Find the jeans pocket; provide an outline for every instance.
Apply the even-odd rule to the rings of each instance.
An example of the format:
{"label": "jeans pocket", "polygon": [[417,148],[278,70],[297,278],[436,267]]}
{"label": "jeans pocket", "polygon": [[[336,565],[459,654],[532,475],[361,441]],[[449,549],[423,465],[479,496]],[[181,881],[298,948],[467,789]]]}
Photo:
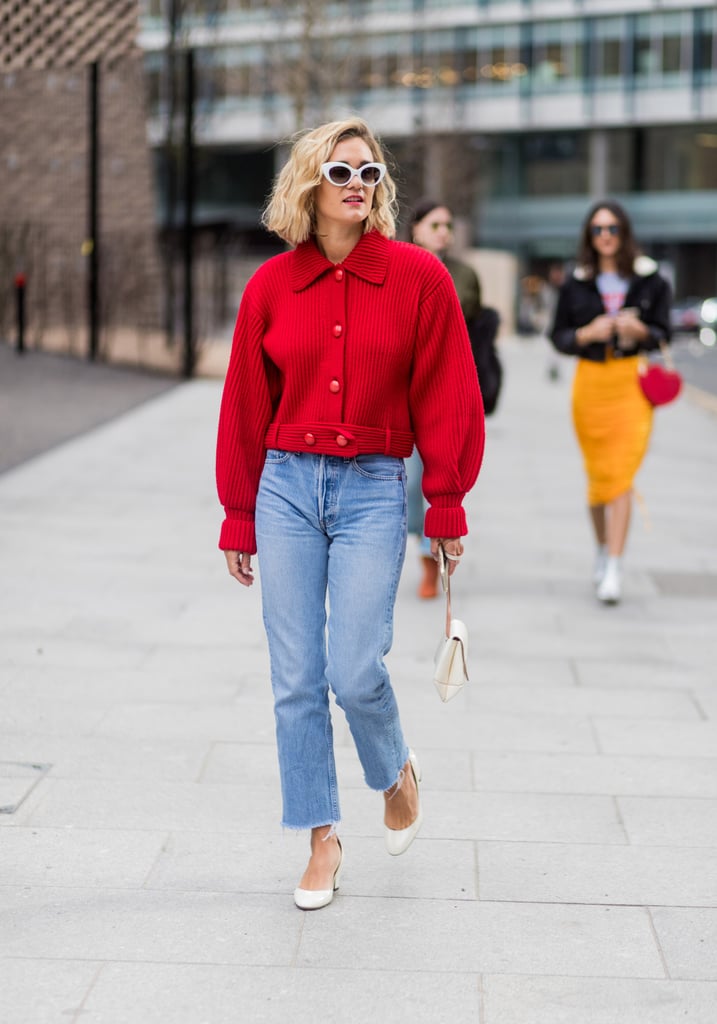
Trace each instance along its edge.
{"label": "jeans pocket", "polygon": [[288,461],[294,453],[287,451],[276,449],[267,449],[265,456],[265,464],[270,464],[275,465],[284,463]]}
{"label": "jeans pocket", "polygon": [[382,454],[366,454],[355,456],[351,461],[352,467],[359,475],[376,480],[402,480],[405,476],[405,467],[402,459]]}

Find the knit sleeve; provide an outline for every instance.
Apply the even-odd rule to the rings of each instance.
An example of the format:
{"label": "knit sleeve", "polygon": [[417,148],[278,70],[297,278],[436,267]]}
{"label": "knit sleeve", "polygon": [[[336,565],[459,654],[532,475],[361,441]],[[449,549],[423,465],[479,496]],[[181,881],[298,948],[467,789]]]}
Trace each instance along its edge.
{"label": "knit sleeve", "polygon": [[581,352],[576,341],[576,328],[584,325],[575,323],[572,314],[569,285],[563,285],[560,290],[553,323],[550,329],[550,339],[557,350],[566,355],[577,355]]}
{"label": "knit sleeve", "polygon": [[671,335],[670,313],[671,297],[671,289],[667,280],[656,274],[654,280],[651,291],[652,300],[648,310],[641,315],[649,331],[648,339],[639,346],[645,350],[653,350],[659,348],[661,344],[670,341]]}
{"label": "knit sleeve", "polygon": [[262,342],[264,331],[263,319],[251,300],[251,283],[242,300],[235,327],[231,354],[221,402],[216,455],[216,476],[219,499],[225,510],[225,518],[221,530],[219,545],[220,549],[256,553],[254,514],[259,482],[265,459],[264,436],[271,417],[270,368],[263,353]]}
{"label": "knit sleeve", "polygon": [[484,451],[484,412],[475,365],[461,308],[451,280],[447,275],[422,301],[419,310],[414,360],[409,399],[417,446],[424,465],[423,491],[429,504],[425,522],[425,534],[430,537],[459,537],[468,533],[463,500],[477,478]]}

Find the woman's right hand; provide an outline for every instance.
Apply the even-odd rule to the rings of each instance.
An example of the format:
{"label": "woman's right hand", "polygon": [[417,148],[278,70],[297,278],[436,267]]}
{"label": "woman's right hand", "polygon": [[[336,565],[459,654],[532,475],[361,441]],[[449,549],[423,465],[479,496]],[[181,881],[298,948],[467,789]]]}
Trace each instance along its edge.
{"label": "woman's right hand", "polygon": [[248,587],[252,585],[254,580],[250,554],[236,551],[225,550],[224,552],[229,573],[244,586]]}
{"label": "woman's right hand", "polygon": [[586,325],[577,329],[576,334],[576,341],[579,346],[583,346],[595,342],[608,342],[613,338],[615,331],[615,326],[614,319],[610,316],[606,314],[601,314]]}

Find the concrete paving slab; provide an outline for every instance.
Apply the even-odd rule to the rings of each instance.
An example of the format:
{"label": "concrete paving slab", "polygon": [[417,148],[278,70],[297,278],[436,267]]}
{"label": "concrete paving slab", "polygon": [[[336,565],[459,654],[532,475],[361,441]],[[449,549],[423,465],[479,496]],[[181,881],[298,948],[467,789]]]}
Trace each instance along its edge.
{"label": "concrete paving slab", "polygon": [[286,896],[219,893],[188,893],[81,887],[52,888],[47,886],[15,888],[1,886],[0,895],[5,911],[4,944],[6,956],[43,959],[80,959],[182,963],[216,963],[290,966],[296,956],[304,917]]}
{"label": "concrete paving slab", "polygon": [[501,843],[479,842],[478,857],[481,900],[504,900],[519,899],[525,902],[649,906],[717,907],[717,859],[713,848],[577,845],[573,844]]}
{"label": "concrete paving slab", "polygon": [[644,798],[622,796],[617,801],[621,817],[630,842],[637,845],[658,846],[681,845],[700,847],[717,847],[717,800],[677,798]]}
{"label": "concrete paving slab", "polygon": [[90,734],[98,725],[106,713],[103,707],[95,707],[88,703],[83,703],[78,706],[71,705],[64,701],[33,698],[7,692],[0,695],[0,717],[3,723],[3,731],[8,734],[23,735],[32,730],[51,735],[66,734]]}
{"label": "concrete paving slab", "polygon": [[655,718],[697,720],[706,718],[703,711],[696,703],[693,693],[663,691],[647,694],[640,688],[581,687],[548,686],[535,683],[520,685],[489,685],[479,680],[476,686],[469,687],[466,697],[467,704],[479,715],[498,712],[519,716],[582,716],[620,718]]}
{"label": "concrete paving slab", "polygon": [[[596,716],[593,720],[600,747],[606,754],[626,754],[656,756],[663,758],[688,756],[692,757],[717,758],[717,721],[690,722],[660,719],[632,720],[612,718],[608,719]],[[717,778],[717,764],[714,771]]]}
{"label": "concrete paving slab", "polygon": [[[522,657],[549,658],[564,657],[578,659],[596,658],[605,652],[605,641],[595,629],[593,624],[592,628],[585,628],[581,631],[568,629],[558,632],[548,632],[541,630],[520,630],[520,651]],[[627,631],[621,630],[618,635],[611,637],[610,650],[613,657],[632,659],[661,657],[666,660],[677,656],[673,645],[665,637],[652,635],[637,636]],[[480,655],[494,658],[509,649],[515,640],[514,627],[482,634],[474,632],[469,638]],[[615,613],[616,609],[601,606],[595,613],[604,616]],[[686,659],[686,664],[697,664],[698,660]],[[629,606],[626,598],[622,610]],[[563,599],[570,600],[570,595],[566,594]]]}
{"label": "concrete paving slab", "polygon": [[66,669],[81,668],[112,671],[140,668],[150,652],[149,648],[93,643],[91,639],[83,641],[67,641],[53,634],[44,632],[44,626],[37,625],[24,631],[24,636],[15,631],[6,633],[0,627],[0,666],[37,668],[41,661],[48,671],[55,668]]}
{"label": "concrete paving slab", "polygon": [[612,755],[578,755],[566,754],[559,756],[542,754],[508,753],[492,754],[478,751],[474,756],[477,788],[491,791],[576,794],[602,794],[667,797],[675,796],[717,798],[717,778],[713,758]]}
{"label": "concrete paving slab", "polygon": [[548,977],[541,978],[512,975],[485,975],[482,984],[484,1014],[481,1024],[516,1024],[523,1021],[538,1024],[610,1024],[673,1024],[680,1019],[689,1020],[691,1024],[713,1024],[717,987],[712,983],[619,979],[613,978],[599,979]]}
{"label": "concrete paving slab", "polygon": [[692,697],[699,710],[701,716],[704,720],[713,721],[717,720],[717,686],[708,689],[706,688],[695,688],[692,692]]}
{"label": "concrete paving slab", "polygon": [[19,761],[31,759],[50,764],[50,779],[133,779],[138,781],[153,778],[169,781],[198,782],[208,747],[205,742],[192,742],[186,739],[175,741],[115,739],[67,735],[42,735],[29,731],[22,735],[2,735],[2,748],[5,755]]}
{"label": "concrete paving slab", "polygon": [[[370,985],[364,972],[351,969],[252,967],[202,965],[106,964],[83,1008],[84,1024],[125,1024],[132,1019],[147,1024],[235,1024],[239,1021],[256,1024],[313,1024],[317,1019],[330,1022],[379,1021],[383,1024],[435,1024],[438,1020],[478,1021],[480,1001],[478,977],[470,974],[388,969],[372,973]],[[151,1003],[145,998],[148,991],[154,993]]]}
{"label": "concrete paving slab", "polygon": [[[229,641],[233,633],[229,632],[222,645],[153,645],[144,658],[140,667],[142,672],[158,675],[184,673],[187,677],[200,678],[205,675],[214,678],[223,678],[240,683],[247,678],[253,679],[253,685],[259,693],[269,693],[269,661],[266,649],[251,649],[250,656],[246,657],[246,647],[242,641],[242,657],[238,658],[236,646]],[[235,626],[237,630],[244,628],[242,619],[238,617],[241,627]],[[249,618],[251,633],[257,635]]]}
{"label": "concrete paving slab", "polygon": [[[315,915],[306,918],[296,962],[300,966],[336,968],[351,962],[356,969],[367,971],[379,970],[390,960],[396,969],[422,969],[500,973],[555,974],[560,969],[563,975],[661,978],[665,976],[646,911],[634,908],[512,904],[506,903],[360,899],[338,898],[329,927]],[[396,944],[396,935],[411,935],[411,942]]]}
{"label": "concrete paving slab", "polygon": [[576,659],[575,668],[580,685],[586,687],[644,688],[649,689],[667,688],[675,690],[717,686],[717,674],[709,672],[705,669],[696,669],[672,660],[659,662],[652,658],[641,660],[629,660],[619,661],[611,657],[604,660],[594,660]]}
{"label": "concrete paving slab", "polygon": [[262,698],[242,698],[225,702],[189,701],[169,705],[165,702],[154,703],[144,702],[135,704],[121,703],[105,711],[94,731],[99,736],[153,738],[169,740],[185,737],[191,740],[228,741],[246,738],[261,742],[273,740],[275,725],[269,694]]}
{"label": "concrete paving slab", "polygon": [[[14,814],[17,810],[42,781],[50,769],[50,764],[34,758],[25,760],[21,758],[17,760],[8,760],[0,761],[0,816],[8,816]],[[3,750],[4,755],[9,758],[9,751]]]}
{"label": "concrete paving slab", "polygon": [[519,792],[437,793],[425,792],[426,815],[422,835],[438,839],[448,834],[461,839],[498,839],[509,841],[620,843],[625,843],[624,832],[611,797],[536,793],[528,794]]}
{"label": "concrete paving slab", "polygon": [[59,1024],[63,1021],[68,1021],[81,1007],[84,999],[97,977],[102,965],[89,960],[85,961],[28,959],[3,957],[0,961],[0,987],[3,1005],[3,1024]]}
{"label": "concrete paving slab", "polygon": [[19,829],[7,830],[0,845],[0,875],[5,886],[36,885],[60,886],[117,887],[138,888],[143,884],[160,854],[167,836],[163,833],[139,832],[121,832],[117,830],[90,831],[68,828]]}
{"label": "concrete paving slab", "polygon": [[227,673],[220,677],[185,675],[179,672],[163,674],[138,670],[133,671],[97,672],[91,670],[63,669],[50,672],[36,668],[18,668],[5,683],[0,692],[10,699],[24,697],[39,700],[53,699],[74,704],[89,702],[93,704],[150,703],[165,701],[169,704],[203,701],[207,703],[230,702],[237,696],[241,684]]}
{"label": "concrete paving slab", "polygon": [[674,979],[697,979],[717,981],[717,913],[715,909],[679,908],[654,908],[651,914],[660,948],[670,975]]}
{"label": "concrete paving slab", "polygon": [[76,828],[167,831],[180,830],[198,831],[208,829],[242,832],[275,829],[280,817],[278,794],[273,790],[248,790],[241,780],[225,785],[202,785],[157,779],[101,780],[53,779],[49,778],[36,790],[43,795],[33,808],[29,820],[32,825],[47,827],[72,827]]}
{"label": "concrete paving slab", "polygon": [[669,641],[670,658],[678,662],[698,669],[702,669],[705,665],[714,664],[714,641],[709,634],[715,619],[710,619],[705,622],[705,626],[700,635],[684,637],[680,636],[670,636]]}

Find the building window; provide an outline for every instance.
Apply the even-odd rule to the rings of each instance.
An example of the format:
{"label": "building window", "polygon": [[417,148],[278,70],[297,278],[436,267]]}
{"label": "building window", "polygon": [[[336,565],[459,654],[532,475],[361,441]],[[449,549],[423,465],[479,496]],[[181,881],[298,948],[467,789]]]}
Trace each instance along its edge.
{"label": "building window", "polygon": [[459,29],[454,31],[441,31],[422,35],[423,59],[423,81],[418,84],[440,88],[452,88],[462,85],[473,85],[478,78],[477,29]]}
{"label": "building window", "polygon": [[717,82],[717,11],[711,10],[704,10],[695,13],[696,24],[695,29],[695,70],[700,81],[706,84]]}
{"label": "building window", "polygon": [[589,187],[589,137],[587,132],[551,132],[511,136],[497,136],[490,143],[490,149],[483,162],[487,194],[497,198],[521,197],[532,198],[587,194]]}
{"label": "building window", "polygon": [[588,151],[588,132],[553,132],[548,134],[534,134],[523,137],[521,141],[521,156],[523,168],[523,194],[527,196],[538,196],[580,194],[587,193],[589,184],[588,175],[589,162]]}
{"label": "building window", "polygon": [[[381,47],[385,72],[385,82],[388,89],[411,87],[415,84],[419,66],[417,58],[413,51],[411,37],[407,34],[403,34],[385,38],[384,42],[390,44]],[[373,39],[374,44],[378,41]]]}
{"label": "building window", "polygon": [[692,59],[692,15],[686,12],[656,13],[638,16],[636,20],[635,65],[635,80],[638,87],[661,88],[688,85]]}
{"label": "building window", "polygon": [[533,30],[531,66],[529,70],[533,92],[574,91],[578,86],[578,80],[582,79],[584,59],[582,32],[582,23],[575,21],[558,21],[534,24]]}
{"label": "building window", "polygon": [[507,25],[479,29],[477,37],[478,65],[477,86],[482,89],[489,88],[504,91],[517,92],[520,79],[527,74],[527,68],[520,58],[520,27],[515,25]]}
{"label": "building window", "polygon": [[646,191],[697,191],[717,189],[717,123],[697,126],[674,126],[648,128],[645,133],[645,182],[644,187]]}
{"label": "building window", "polygon": [[621,80],[626,71],[627,53],[625,40],[626,34],[626,19],[622,17],[598,19],[594,22],[594,84],[597,89],[609,89],[621,86]]}

